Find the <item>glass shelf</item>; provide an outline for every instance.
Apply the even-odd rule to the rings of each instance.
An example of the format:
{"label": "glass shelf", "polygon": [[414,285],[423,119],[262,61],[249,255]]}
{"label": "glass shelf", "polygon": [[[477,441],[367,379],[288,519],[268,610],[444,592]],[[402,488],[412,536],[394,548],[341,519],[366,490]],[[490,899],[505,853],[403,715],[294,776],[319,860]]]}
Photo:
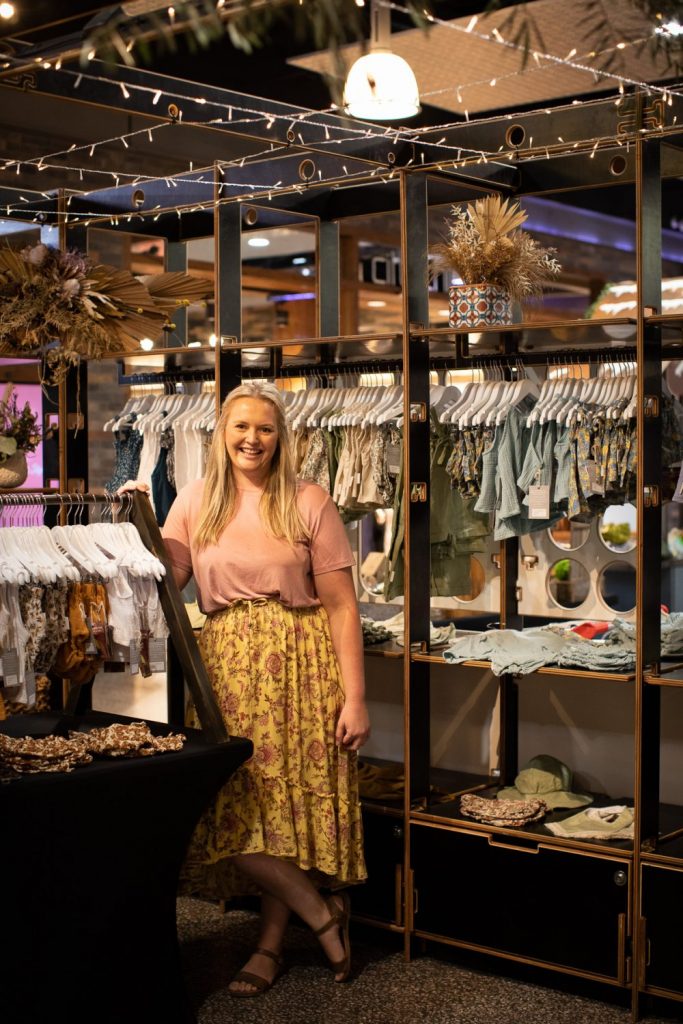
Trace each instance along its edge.
{"label": "glass shelf", "polygon": [[661,666],[657,672],[645,673],[644,678],[646,683],[652,685],[683,688],[683,663],[679,663],[663,668]]}
{"label": "glass shelf", "polygon": [[378,643],[364,646],[364,655],[369,656],[399,659],[403,659],[405,654],[405,649],[397,643],[397,641],[392,639]]}
{"label": "glass shelf", "polygon": [[683,807],[669,804],[660,804],[659,809],[659,822],[660,834],[657,839],[644,843],[642,849],[642,856],[647,859],[660,862],[677,864],[683,866]]}
{"label": "glass shelf", "polygon": [[[618,352],[625,346],[635,347],[637,336],[637,324],[634,318],[597,318],[569,320],[520,322],[508,325],[473,327],[469,329],[441,328],[422,328],[410,333],[412,338],[426,338],[431,344],[430,357],[453,355],[454,347],[464,359],[476,359],[482,357],[518,356],[524,361],[539,361],[556,355],[574,359],[598,353],[606,359],[612,351]],[[504,337],[513,341],[515,352],[502,353],[501,341]]]}

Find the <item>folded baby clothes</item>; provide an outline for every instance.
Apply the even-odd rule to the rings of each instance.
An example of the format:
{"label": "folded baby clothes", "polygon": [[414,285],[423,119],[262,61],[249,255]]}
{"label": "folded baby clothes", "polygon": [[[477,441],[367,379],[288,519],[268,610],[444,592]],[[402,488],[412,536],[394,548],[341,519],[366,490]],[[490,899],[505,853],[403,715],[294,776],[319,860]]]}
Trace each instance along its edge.
{"label": "folded baby clothes", "polygon": [[614,805],[605,807],[591,807],[561,821],[546,823],[546,827],[556,836],[574,839],[620,840],[634,839],[634,818],[633,809],[625,805]]}
{"label": "folded baby clothes", "polygon": [[483,823],[501,826],[519,826],[542,819],[547,812],[547,807],[543,799],[513,800],[496,800],[479,797],[474,794],[464,794],[460,801],[460,810],[463,815]]}
{"label": "folded baby clothes", "polygon": [[394,634],[384,627],[383,623],[365,616],[361,616],[361,622],[363,637],[363,642],[366,646],[384,642],[388,640],[394,639]]}
{"label": "folded baby clothes", "polygon": [[674,612],[662,614],[661,621],[661,652],[662,656],[680,656],[683,652],[683,613]]}
{"label": "folded baby clothes", "polygon": [[571,640],[566,637],[547,630],[534,628],[523,631],[511,630],[488,630],[484,632],[456,639],[444,653],[444,659],[454,664],[470,660],[485,660],[491,662],[491,671],[498,676],[505,674],[523,675],[529,674],[546,665],[556,663],[560,653]]}

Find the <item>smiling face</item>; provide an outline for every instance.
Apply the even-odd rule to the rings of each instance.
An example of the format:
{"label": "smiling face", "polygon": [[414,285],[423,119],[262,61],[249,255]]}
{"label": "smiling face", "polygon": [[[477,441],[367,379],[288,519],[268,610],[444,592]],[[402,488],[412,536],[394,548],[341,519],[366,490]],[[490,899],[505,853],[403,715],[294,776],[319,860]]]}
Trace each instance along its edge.
{"label": "smiling face", "polygon": [[229,407],[225,431],[226,448],[238,486],[240,482],[258,486],[263,485],[268,477],[272,460],[278,446],[278,435],[276,411],[270,402],[257,398],[237,398]]}

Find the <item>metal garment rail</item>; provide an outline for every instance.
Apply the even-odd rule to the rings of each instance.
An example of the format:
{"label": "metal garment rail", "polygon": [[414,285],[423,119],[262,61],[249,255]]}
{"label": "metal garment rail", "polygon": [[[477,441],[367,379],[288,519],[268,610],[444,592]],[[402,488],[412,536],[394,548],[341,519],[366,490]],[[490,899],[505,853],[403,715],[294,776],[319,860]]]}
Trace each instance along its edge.
{"label": "metal garment rail", "polygon": [[348,360],[332,363],[322,363],[314,362],[303,364],[294,364],[283,366],[274,375],[267,367],[245,367],[242,371],[242,379],[265,379],[315,376],[342,377],[348,374],[402,372],[403,358],[395,356],[384,359],[371,359]]}
{"label": "metal garment rail", "polygon": [[[0,507],[15,508],[23,506],[44,507],[57,507],[64,510],[93,505],[105,505],[129,515],[144,544],[164,565],[165,575],[158,585],[160,599],[168,627],[178,669],[168,673],[169,703],[169,723],[175,726],[182,726],[184,698],[184,682],[186,682],[205,736],[211,743],[225,743],[229,738],[200,654],[160,531],[148,497],[140,491],[131,494],[99,496],[92,494],[47,494],[28,492],[0,495]],[[80,688],[73,687],[67,710],[74,712]]]}
{"label": "metal garment rail", "polygon": [[118,385],[132,385],[189,382],[206,382],[215,380],[215,368],[197,369],[184,369],[180,368],[172,370],[153,371],[129,374],[125,374],[119,363],[118,374]]}

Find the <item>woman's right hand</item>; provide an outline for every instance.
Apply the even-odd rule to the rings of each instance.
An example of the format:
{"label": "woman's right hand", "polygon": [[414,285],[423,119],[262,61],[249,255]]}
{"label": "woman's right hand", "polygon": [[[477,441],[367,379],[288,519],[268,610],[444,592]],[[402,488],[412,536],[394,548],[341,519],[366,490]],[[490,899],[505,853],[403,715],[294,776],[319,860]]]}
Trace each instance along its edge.
{"label": "woman's right hand", "polygon": [[128,492],[139,491],[148,494],[150,493],[150,487],[146,482],[139,480],[129,480],[117,489],[116,494],[121,495]]}

